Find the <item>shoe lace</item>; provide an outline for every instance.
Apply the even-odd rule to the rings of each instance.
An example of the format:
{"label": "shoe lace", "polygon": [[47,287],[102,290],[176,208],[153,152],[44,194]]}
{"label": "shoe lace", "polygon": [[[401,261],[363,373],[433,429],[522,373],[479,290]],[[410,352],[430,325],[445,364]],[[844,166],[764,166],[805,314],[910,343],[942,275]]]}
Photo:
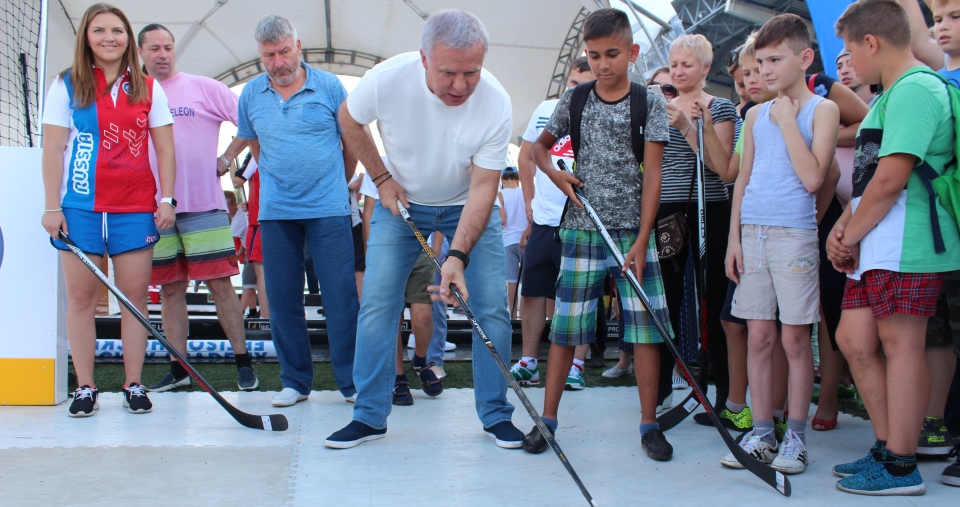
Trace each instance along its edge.
{"label": "shoe lace", "polygon": [[130,397],[139,396],[145,396],[145,391],[142,385],[136,384],[132,384],[124,389],[129,393]]}
{"label": "shoe lace", "polygon": [[761,434],[754,430],[752,430],[744,436],[743,443],[743,449],[748,452],[754,451],[762,443],[764,438],[772,434],[772,431],[767,431]]}
{"label": "shoe lace", "polygon": [[784,455],[792,458],[798,456],[805,448],[803,442],[795,432],[791,431],[787,431],[783,439],[783,447],[781,453]]}
{"label": "shoe lace", "polygon": [[87,386],[82,386],[84,387],[76,388],[74,396],[75,400],[80,400],[90,398],[92,401],[93,397],[93,389]]}
{"label": "shoe lace", "polygon": [[951,450],[948,455],[949,458],[957,458],[957,462],[960,463],[960,444],[956,444]]}

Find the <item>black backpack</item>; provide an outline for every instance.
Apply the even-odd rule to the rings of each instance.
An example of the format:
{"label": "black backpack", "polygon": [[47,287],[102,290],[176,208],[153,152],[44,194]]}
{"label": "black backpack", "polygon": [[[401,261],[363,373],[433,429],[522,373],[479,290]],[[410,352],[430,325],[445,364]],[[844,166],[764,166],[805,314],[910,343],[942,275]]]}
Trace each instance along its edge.
{"label": "black backpack", "polygon": [[[647,113],[647,90],[645,86],[635,82],[631,82],[630,99],[630,124],[632,149],[642,173],[642,168],[644,153],[644,129]],[[593,90],[596,80],[584,83],[575,87],[572,93],[569,109],[570,119],[570,132],[571,146],[574,153],[575,165],[580,146],[582,113],[590,94]],[[567,212],[569,204],[568,198],[559,220],[562,222]],[[559,243],[559,235],[555,239]]]}
{"label": "black backpack", "polygon": [[[639,83],[631,82],[630,101],[630,108],[632,149],[638,163],[642,168],[644,151],[644,129],[647,112],[647,88]],[[587,101],[597,81],[590,81],[579,85],[573,89],[570,105],[570,135],[575,161],[578,155],[580,146],[582,114]]]}

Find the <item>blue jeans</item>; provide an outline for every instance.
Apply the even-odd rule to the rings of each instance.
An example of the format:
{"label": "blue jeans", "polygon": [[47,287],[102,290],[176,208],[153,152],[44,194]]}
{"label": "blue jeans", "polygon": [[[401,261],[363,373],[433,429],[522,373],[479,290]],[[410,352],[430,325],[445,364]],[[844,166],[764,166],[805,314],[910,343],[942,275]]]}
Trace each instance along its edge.
{"label": "blue jeans", "polygon": [[358,300],[354,271],[354,256],[350,216],[310,219],[284,220],[261,220],[260,225],[264,274],[270,309],[271,332],[280,364],[282,386],[292,388],[304,395],[311,393],[313,378],[313,363],[304,310],[304,245],[308,246],[323,293],[323,298],[331,360],[338,389],[346,398],[354,394],[353,368],[357,326]]}
{"label": "blue jeans", "polygon": [[[392,405],[392,393],[395,377],[396,332],[404,302],[403,286],[423,248],[401,216],[395,216],[378,202],[373,213],[367,247],[367,263],[357,333],[357,346],[354,377],[358,394],[354,408],[354,419],[375,428],[386,428]],[[504,253],[499,216],[493,213],[484,231],[470,253],[470,264],[465,273],[470,306],[482,328],[506,363],[510,360],[511,326],[506,309],[506,291],[503,283],[504,267]],[[473,367],[477,415],[485,427],[511,420],[513,407],[506,399],[507,383],[482,341],[473,333]],[[409,211],[414,222],[423,231],[439,231],[452,239],[459,221],[463,206],[435,207],[413,204]]]}
{"label": "blue jeans", "polygon": [[[432,309],[433,331],[426,359],[428,363],[432,362],[437,366],[443,366],[447,333],[447,321],[446,302],[442,301],[434,301],[432,305]],[[449,242],[446,236],[443,237],[442,248],[439,257],[441,263],[445,260],[449,247]],[[440,280],[440,276],[437,272],[435,275],[435,284],[439,286]]]}

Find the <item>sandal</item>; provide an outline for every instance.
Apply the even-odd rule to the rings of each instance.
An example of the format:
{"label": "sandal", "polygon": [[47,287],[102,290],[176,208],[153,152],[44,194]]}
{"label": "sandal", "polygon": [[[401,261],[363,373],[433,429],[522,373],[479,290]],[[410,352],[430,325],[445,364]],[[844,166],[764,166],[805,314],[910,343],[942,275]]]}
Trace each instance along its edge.
{"label": "sandal", "polygon": [[443,390],[442,380],[440,380],[432,369],[435,363],[431,362],[420,368],[414,366],[413,368],[418,375],[421,382],[424,393],[432,397],[438,396]]}
{"label": "sandal", "polygon": [[392,405],[407,406],[413,405],[414,401],[407,381],[399,380],[395,382],[393,390],[393,398]]}
{"label": "sandal", "polygon": [[821,419],[817,417],[813,417],[811,424],[812,428],[817,431],[826,431],[833,430],[837,428],[838,413],[836,413],[832,419],[828,420]]}

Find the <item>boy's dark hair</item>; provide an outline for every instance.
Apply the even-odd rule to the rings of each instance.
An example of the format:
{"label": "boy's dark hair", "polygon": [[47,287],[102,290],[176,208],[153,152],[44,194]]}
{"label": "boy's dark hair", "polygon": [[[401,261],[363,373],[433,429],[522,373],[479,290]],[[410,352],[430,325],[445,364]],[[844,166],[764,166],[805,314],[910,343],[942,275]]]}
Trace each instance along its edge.
{"label": "boy's dark hair", "polygon": [[583,24],[583,41],[593,40],[605,37],[616,37],[626,39],[631,45],[633,42],[633,34],[628,17],[625,12],[618,9],[610,8],[601,8],[588,15]]}
{"label": "boy's dark hair", "polygon": [[907,14],[897,0],[859,0],[848,7],[835,24],[835,29],[838,37],[861,43],[868,34],[886,41],[899,49],[910,47],[911,43],[911,36]]}
{"label": "boy's dark hair", "polygon": [[771,47],[785,42],[796,55],[805,50],[812,48],[812,43],[808,28],[804,20],[799,16],[787,13],[775,16],[766,22],[757,33],[754,44],[755,50]]}
{"label": "boy's dark hair", "polygon": [[578,72],[585,72],[592,71],[589,64],[589,60],[584,56],[579,56],[572,61],[571,65],[571,69],[574,69]]}
{"label": "boy's dark hair", "polygon": [[171,40],[175,41],[172,33],[164,26],[157,23],[153,23],[146,26],[139,32],[138,37],[138,46],[142,48],[145,42],[145,35],[150,32],[154,31],[161,30],[168,32],[171,36]]}

